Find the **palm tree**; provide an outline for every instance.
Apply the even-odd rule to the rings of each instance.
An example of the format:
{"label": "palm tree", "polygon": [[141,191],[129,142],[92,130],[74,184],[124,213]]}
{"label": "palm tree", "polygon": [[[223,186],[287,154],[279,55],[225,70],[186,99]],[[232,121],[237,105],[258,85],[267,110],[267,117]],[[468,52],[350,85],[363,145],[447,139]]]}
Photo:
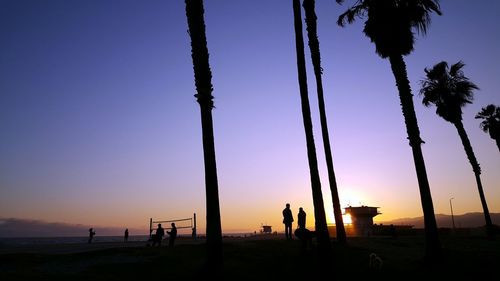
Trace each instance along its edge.
{"label": "palm tree", "polygon": [[[410,54],[413,49],[415,38],[414,29],[419,33],[425,34],[430,23],[430,17],[431,11],[441,15],[438,0],[358,0],[347,11],[339,16],[337,24],[344,27],[346,23],[352,23],[358,18],[367,18],[364,24],[363,32],[375,44],[376,52],[380,57],[389,59],[392,71],[395,78],[409,141],[412,150],[419,187],[421,203],[424,217],[426,244],[426,256],[430,259],[441,257],[441,249],[430,189],[421,147],[423,140],[421,139],[413,102],[413,98],[403,56]],[[341,5],[345,0],[336,0]]]}
{"label": "palm tree", "polygon": [[205,30],[203,0],[185,0],[186,8],[186,13],[191,40],[192,56],[195,82],[197,93],[195,96],[200,106],[201,112],[202,133],[204,157],[206,193],[206,232],[207,254],[207,268],[217,273],[222,266],[223,258],[221,222],[220,214],[218,188],[213,126],[212,114],[211,112],[214,106],[212,93],[213,89],[211,80],[212,76],[209,63],[209,55],[207,45]]}
{"label": "palm tree", "polygon": [[300,0],[293,0],[294,21],[297,59],[298,77],[300,91],[302,114],[306,138],[306,142],[309,165],[314,209],[315,219],[315,225],[319,251],[319,255],[328,255],[331,251],[331,245],[327,225],[323,199],[322,194],[316,153],[314,140],[312,123],[310,107],[308,98],[307,79],[302,28],[302,21],[300,4]]}
{"label": "palm tree", "polygon": [[491,138],[495,140],[498,148],[500,152],[500,107],[491,104],[487,106],[482,108],[480,112],[474,117],[477,119],[484,119],[480,124],[481,129],[485,132],[488,132]]}
{"label": "palm tree", "polygon": [[454,125],[457,130],[465,150],[467,156],[474,172],[485,218],[488,234],[492,234],[492,223],[484,194],[480,177],[481,171],[462,121],[462,107],[469,103],[472,103],[473,97],[473,91],[479,88],[465,76],[462,70],[465,64],[460,61],[452,65],[448,69],[448,63],[443,61],[433,66],[431,69],[425,68],[426,78],[421,81],[422,88],[420,90],[420,94],[424,96],[422,101],[425,106],[436,105],[436,114]]}
{"label": "palm tree", "polygon": [[342,214],[333,164],[332,153],[330,144],[324,98],[323,93],[321,60],[318,36],[317,35],[317,26],[315,8],[315,0],[304,0],[303,5],[305,12],[305,20],[307,27],[307,32],[309,40],[309,44],[316,81],[319,109],[323,141],[328,173],[331,195],[332,193],[332,199],[335,221],[336,225],[337,239],[340,243],[346,244],[346,234],[343,222]]}

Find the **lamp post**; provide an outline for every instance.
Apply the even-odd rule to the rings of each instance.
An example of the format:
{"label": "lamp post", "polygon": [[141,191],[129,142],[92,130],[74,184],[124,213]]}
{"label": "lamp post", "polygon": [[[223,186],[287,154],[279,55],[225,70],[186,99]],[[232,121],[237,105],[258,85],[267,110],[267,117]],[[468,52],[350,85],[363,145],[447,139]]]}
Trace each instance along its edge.
{"label": "lamp post", "polygon": [[452,199],[454,199],[453,197],[449,199],[450,209],[451,211],[452,225],[453,230],[455,230],[455,225],[453,212],[452,203]]}

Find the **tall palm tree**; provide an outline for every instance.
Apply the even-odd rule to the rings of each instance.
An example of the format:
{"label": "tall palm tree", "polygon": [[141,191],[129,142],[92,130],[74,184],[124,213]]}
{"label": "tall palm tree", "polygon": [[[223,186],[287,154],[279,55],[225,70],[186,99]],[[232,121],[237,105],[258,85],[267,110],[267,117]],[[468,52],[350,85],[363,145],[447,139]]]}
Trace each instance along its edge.
{"label": "tall palm tree", "polygon": [[323,199],[322,194],[315,145],[314,141],[312,121],[309,101],[308,97],[307,78],[305,63],[304,44],[303,40],[301,11],[300,4],[300,0],[293,0],[294,21],[297,59],[298,77],[300,91],[302,114],[306,138],[306,142],[309,165],[315,218],[315,226],[318,243],[319,255],[328,255],[331,251],[331,245],[327,225]]}
{"label": "tall palm tree", "polygon": [[330,188],[331,193],[336,226],[337,240],[341,243],[346,243],[346,234],[343,222],[342,214],[333,164],[332,153],[330,143],[324,98],[323,92],[321,59],[318,36],[317,35],[317,17],[315,11],[315,0],[304,0],[303,5],[305,12],[305,19],[307,32],[309,40],[309,44],[316,81],[321,126],[323,142],[327,166]]}
{"label": "tall palm tree", "polygon": [[[441,249],[430,189],[421,147],[423,140],[421,139],[413,102],[413,98],[403,56],[410,54],[413,50],[415,38],[414,30],[419,33],[425,34],[430,23],[430,14],[434,12],[441,16],[438,0],[357,0],[347,11],[339,16],[337,24],[344,27],[346,23],[352,23],[358,18],[366,18],[363,31],[366,36],[375,44],[377,54],[384,59],[389,59],[392,71],[395,78],[409,141],[412,150],[419,187],[421,203],[424,217],[426,244],[426,257],[432,259],[441,257]],[[345,0],[336,0],[341,5]]]}
{"label": "tall palm tree", "polygon": [[480,124],[481,129],[485,132],[489,133],[490,137],[496,141],[497,146],[500,152],[500,107],[490,104],[487,106],[482,108],[480,112],[474,117],[477,119],[484,119]]}
{"label": "tall palm tree", "polygon": [[203,0],[185,0],[186,8],[186,13],[191,40],[192,56],[195,82],[197,93],[195,96],[200,106],[204,157],[206,194],[206,229],[207,259],[208,269],[217,271],[222,267],[223,257],[221,222],[219,202],[217,174],[212,115],[213,103],[213,98],[212,93],[213,89],[211,80],[212,76],[209,63],[209,55],[207,45],[205,29],[204,16]]}
{"label": "tall palm tree", "polygon": [[452,65],[448,69],[448,62],[442,61],[433,66],[431,69],[425,68],[426,78],[421,81],[422,88],[420,90],[420,94],[424,96],[422,101],[425,106],[436,105],[436,114],[454,125],[459,135],[470,163],[474,172],[488,232],[488,234],[492,234],[492,223],[484,194],[480,176],[481,170],[462,122],[462,107],[469,103],[472,103],[473,97],[473,91],[479,88],[465,76],[462,70],[465,64],[460,61]]}

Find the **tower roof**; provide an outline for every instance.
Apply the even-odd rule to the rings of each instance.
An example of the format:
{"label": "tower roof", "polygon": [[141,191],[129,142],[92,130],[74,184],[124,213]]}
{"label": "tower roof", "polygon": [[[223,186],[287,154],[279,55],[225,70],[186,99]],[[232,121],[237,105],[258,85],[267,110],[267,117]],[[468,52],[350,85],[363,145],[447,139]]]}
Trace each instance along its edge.
{"label": "tower roof", "polygon": [[344,208],[346,214],[349,214],[354,217],[373,217],[381,213],[376,210],[380,207],[375,207],[365,206],[363,205],[359,207],[353,207],[351,206]]}

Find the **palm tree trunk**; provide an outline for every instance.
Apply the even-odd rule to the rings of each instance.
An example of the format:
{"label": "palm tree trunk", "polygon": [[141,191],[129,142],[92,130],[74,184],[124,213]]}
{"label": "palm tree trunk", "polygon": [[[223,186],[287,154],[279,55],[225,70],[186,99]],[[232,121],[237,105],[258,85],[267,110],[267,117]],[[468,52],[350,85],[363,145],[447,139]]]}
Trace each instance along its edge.
{"label": "palm tree trunk", "polygon": [[315,223],[319,252],[320,255],[328,255],[331,251],[331,245],[327,227],[326,218],[319,174],[314,139],[310,107],[308,98],[307,79],[302,28],[302,22],[300,6],[300,0],[293,0],[294,21],[295,29],[296,45],[297,59],[298,77],[300,92],[302,112],[304,126],[306,138],[307,151],[309,163],[311,182],[315,219]]}
{"label": "palm tree trunk", "polygon": [[314,71],[316,79],[320,118],[322,133],[323,143],[326,161],[333,206],[336,228],[337,240],[344,245],[346,242],[346,234],[343,222],[342,214],[335,175],[334,171],[332,155],[326,114],[322,82],[322,75],[321,60],[318,36],[317,35],[317,26],[315,10],[315,0],[304,0],[303,5],[306,17],[307,32],[309,40],[309,44]]}
{"label": "palm tree trunk", "polygon": [[495,140],[498,150],[500,151],[500,123],[494,120],[496,119],[492,118],[487,120],[489,123],[489,129],[487,130],[490,137],[494,140]]}
{"label": "palm tree trunk", "polygon": [[480,177],[481,171],[479,163],[477,161],[467,134],[464,128],[462,121],[461,120],[454,123],[464,147],[464,149],[474,172],[479,193],[484,215],[486,224],[487,232],[488,235],[492,235],[492,227],[493,227],[491,219],[486,200],[484,194],[482,185]]}
{"label": "palm tree trunk", "polygon": [[407,75],[406,66],[402,55],[391,55],[389,58],[393,74],[394,74],[399,93],[400,101],[405,122],[410,145],[412,149],[415,167],[418,181],[422,207],[424,216],[424,220],[426,241],[426,256],[430,259],[436,259],[441,257],[441,248],[432,200],[425,164],[421,148],[422,140],[420,134],[413,103],[410,85]]}
{"label": "palm tree trunk", "polygon": [[219,203],[218,186],[212,115],[213,102],[211,76],[212,78],[209,62],[209,58],[205,30],[203,0],[185,0],[186,6],[186,12],[191,40],[193,66],[197,93],[195,96],[200,106],[201,114],[202,132],[205,170],[206,200],[206,230],[207,252],[207,268],[213,273],[218,274],[221,270],[223,259],[221,221]]}

